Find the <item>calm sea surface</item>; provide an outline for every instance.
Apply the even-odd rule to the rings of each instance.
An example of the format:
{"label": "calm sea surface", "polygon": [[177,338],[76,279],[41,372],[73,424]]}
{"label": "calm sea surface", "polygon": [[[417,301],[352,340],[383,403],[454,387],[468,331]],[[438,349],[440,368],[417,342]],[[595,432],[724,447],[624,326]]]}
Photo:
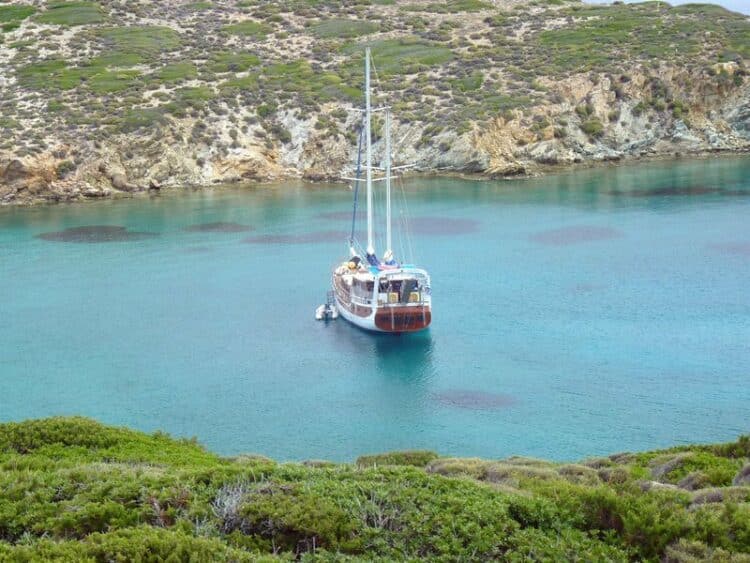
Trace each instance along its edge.
{"label": "calm sea surface", "polygon": [[750,429],[750,159],[729,158],[590,170],[516,182],[482,182],[440,178],[408,181],[405,189],[410,229],[396,238],[395,252],[428,268],[433,276],[434,323],[427,333],[397,337],[366,334],[340,320],[326,324],[314,321],[314,309],[324,300],[332,264],[345,256],[352,193],[344,186],[287,186],[215,189],[154,198],[0,211],[0,421],[76,413],[110,423],[195,437],[220,454],[256,452],[282,459],[324,458],[349,461],[359,454],[404,448],[430,448],[451,455],[497,457],[515,454],[564,459],[686,442],[729,440]]}

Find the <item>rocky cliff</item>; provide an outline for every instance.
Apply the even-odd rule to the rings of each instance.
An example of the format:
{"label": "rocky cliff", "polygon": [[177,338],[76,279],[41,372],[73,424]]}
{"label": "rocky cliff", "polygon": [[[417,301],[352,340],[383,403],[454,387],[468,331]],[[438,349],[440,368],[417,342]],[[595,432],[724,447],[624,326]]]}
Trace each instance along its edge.
{"label": "rocky cliff", "polygon": [[240,181],[271,181],[291,176],[319,180],[335,178],[350,169],[358,138],[362,51],[366,43],[373,47],[379,101],[395,108],[394,152],[423,171],[450,171],[503,176],[536,173],[550,166],[650,156],[750,149],[750,18],[708,5],[673,7],[661,2],[595,8],[572,0],[424,1],[367,0],[272,3],[266,0],[46,2],[39,0],[16,0],[0,4],[0,204],[95,198],[174,186],[197,186]]}

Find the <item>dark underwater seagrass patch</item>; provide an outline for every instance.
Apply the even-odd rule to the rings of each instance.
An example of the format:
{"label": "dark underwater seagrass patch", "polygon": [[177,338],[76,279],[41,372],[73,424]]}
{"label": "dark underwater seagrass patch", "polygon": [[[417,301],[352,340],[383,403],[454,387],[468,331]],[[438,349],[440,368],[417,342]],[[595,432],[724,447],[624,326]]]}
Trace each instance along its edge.
{"label": "dark underwater seagrass patch", "polygon": [[716,252],[740,256],[750,257],[750,242],[730,242],[726,243],[718,243],[709,245],[710,249]]}
{"label": "dark underwater seagrass patch", "polygon": [[191,225],[184,227],[183,230],[187,232],[208,233],[232,233],[249,232],[255,229],[251,226],[233,222],[209,222],[207,223],[203,223]]}
{"label": "dark underwater seagrass patch", "polygon": [[614,228],[594,226],[579,225],[542,231],[529,236],[529,239],[534,242],[547,245],[560,246],[619,238],[623,236],[623,233]]}
{"label": "dark underwater seagrass patch", "polygon": [[[316,218],[328,220],[340,220],[342,221],[347,220],[351,220],[353,215],[353,211],[333,211],[331,212],[324,212],[316,214]],[[356,217],[357,220],[366,220],[366,213],[363,211],[358,211]]]}
{"label": "dark underwater seagrass patch", "polygon": [[213,250],[209,247],[203,246],[189,246],[182,249],[183,252],[189,254],[202,254],[209,253]]}
{"label": "dark underwater seagrass patch", "polygon": [[609,194],[615,196],[621,196],[637,198],[660,197],[697,196],[711,194],[718,194],[723,193],[723,190],[715,187],[705,186],[666,186],[662,187],[632,190],[614,191],[610,191]]}
{"label": "dark underwater seagrass patch", "polygon": [[122,226],[95,225],[93,226],[82,226],[69,228],[61,231],[44,233],[35,236],[36,238],[48,241],[78,243],[96,243],[125,242],[142,240],[157,237],[158,233],[151,232],[131,231]]}
{"label": "dark underwater seagrass patch", "polygon": [[338,242],[344,241],[348,238],[345,233],[341,231],[315,231],[313,232],[298,234],[270,234],[253,236],[243,239],[243,242],[249,244],[288,244],[286,245],[317,243]]}
{"label": "dark underwater seagrass patch", "polygon": [[606,288],[606,286],[601,284],[585,283],[579,283],[574,285],[570,288],[573,293],[590,293],[601,290]]}
{"label": "dark underwater seagrass patch", "polygon": [[508,395],[472,390],[453,389],[431,394],[431,398],[435,401],[443,405],[472,410],[498,410],[509,407],[515,404],[516,400],[512,397]]}
{"label": "dark underwater seagrass patch", "polygon": [[[479,230],[480,222],[474,219],[430,216],[426,217],[407,217],[401,216],[394,212],[393,219],[394,228],[405,229],[413,234],[432,235],[456,235],[473,233]],[[344,221],[351,221],[353,212],[337,211],[320,213],[315,217],[327,220]],[[366,213],[358,212],[355,219],[359,223],[366,221]]]}
{"label": "dark underwater seagrass patch", "polygon": [[478,231],[480,222],[474,219],[462,218],[438,217],[415,217],[402,222],[407,229],[415,234],[430,235],[457,235],[473,233]]}

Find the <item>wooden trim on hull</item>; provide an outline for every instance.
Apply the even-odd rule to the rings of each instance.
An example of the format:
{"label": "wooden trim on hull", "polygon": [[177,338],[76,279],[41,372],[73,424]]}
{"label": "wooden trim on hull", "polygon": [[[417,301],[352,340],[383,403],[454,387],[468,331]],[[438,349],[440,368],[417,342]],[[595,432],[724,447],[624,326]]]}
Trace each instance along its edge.
{"label": "wooden trim on hull", "polygon": [[334,278],[334,289],[336,293],[337,300],[340,306],[345,308],[352,314],[362,318],[369,318],[372,314],[372,307],[352,303],[349,292],[345,290],[343,284]]}
{"label": "wooden trim on hull", "polygon": [[428,327],[431,322],[431,311],[429,307],[390,307],[386,308],[378,308],[375,314],[375,326],[380,330],[386,332],[411,332],[423,330]]}

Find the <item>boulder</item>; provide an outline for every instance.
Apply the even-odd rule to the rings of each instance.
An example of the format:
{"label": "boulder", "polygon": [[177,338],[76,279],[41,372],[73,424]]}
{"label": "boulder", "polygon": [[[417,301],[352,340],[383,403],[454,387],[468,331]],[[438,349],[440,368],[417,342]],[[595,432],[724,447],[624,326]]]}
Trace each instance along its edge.
{"label": "boulder", "polygon": [[92,186],[88,186],[81,190],[81,195],[87,198],[100,198],[108,196],[111,194],[111,190],[104,188],[97,188]]}
{"label": "boulder", "polygon": [[736,134],[746,139],[750,140],[750,100],[746,103],[738,107],[731,111],[728,117],[729,124],[735,133]]}
{"label": "boulder", "polygon": [[738,473],[733,480],[733,485],[738,486],[750,486],[750,464],[746,464]]}
{"label": "boulder", "polygon": [[494,179],[496,178],[500,178],[516,176],[522,176],[528,174],[528,170],[524,165],[518,162],[511,162],[513,163],[508,163],[502,166],[498,166],[489,171],[489,176]]}
{"label": "boulder", "polygon": [[702,141],[692,133],[683,120],[677,120],[674,125],[674,128],[672,134],[672,141],[676,143],[688,143],[697,144]]}
{"label": "boulder", "polygon": [[124,174],[118,173],[114,173],[110,178],[113,187],[118,190],[123,191],[130,192],[141,191],[140,187],[134,184],[128,182],[127,178]]}
{"label": "boulder", "polygon": [[692,491],[704,488],[710,486],[710,479],[706,474],[700,471],[696,471],[688,474],[678,482],[678,487],[683,489]]}
{"label": "boulder", "polygon": [[7,165],[0,176],[0,180],[8,184],[27,179],[31,176],[31,174],[24,164],[18,159],[14,159]]}

